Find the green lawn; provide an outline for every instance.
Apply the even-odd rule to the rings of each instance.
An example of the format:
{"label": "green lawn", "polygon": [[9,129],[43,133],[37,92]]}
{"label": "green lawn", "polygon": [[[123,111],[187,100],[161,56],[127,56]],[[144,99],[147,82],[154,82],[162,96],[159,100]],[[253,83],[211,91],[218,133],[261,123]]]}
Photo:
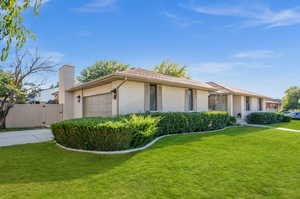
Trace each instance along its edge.
{"label": "green lawn", "polygon": [[214,133],[183,135],[164,138],[147,150],[131,154],[115,155],[98,155],[66,151],[57,147],[52,143],[31,144],[8,147],[0,147],[0,198],[23,199],[29,198],[54,199],[72,199],[91,198],[108,199],[112,198],[119,199],[176,199],[180,198],[187,199],[218,199],[223,198],[234,199],[241,198],[270,199],[280,198],[293,199],[300,198],[300,133],[294,133],[272,129],[267,129],[251,127],[237,127]]}
{"label": "green lawn", "polygon": [[285,128],[293,129],[298,130],[300,130],[300,120],[291,120],[290,122],[286,122],[274,124],[271,124],[271,126]]}

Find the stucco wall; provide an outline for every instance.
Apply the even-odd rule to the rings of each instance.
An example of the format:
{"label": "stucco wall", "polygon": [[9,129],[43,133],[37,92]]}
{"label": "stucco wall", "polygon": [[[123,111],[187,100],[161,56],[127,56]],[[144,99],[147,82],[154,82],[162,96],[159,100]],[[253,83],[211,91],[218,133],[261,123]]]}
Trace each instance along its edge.
{"label": "stucco wall", "polygon": [[10,110],[7,116],[6,121],[6,127],[9,128],[32,127],[36,127],[41,126],[50,125],[63,119],[63,105],[61,104],[15,104]]}
{"label": "stucco wall", "polygon": [[[144,83],[140,82],[131,81],[127,81],[119,88],[118,99],[112,99],[112,115],[122,114],[135,113],[139,113],[144,112],[144,99],[145,95],[144,91],[145,87]],[[183,112],[185,109],[185,88],[181,88],[162,85],[162,112]],[[73,108],[74,112],[73,114],[74,118],[79,118],[83,116],[82,104],[82,100],[84,96],[89,96],[96,95],[108,92],[117,87],[124,81],[122,80],[118,80],[111,83],[93,88],[83,90],[83,97],[82,95],[82,90],[73,92]],[[208,91],[197,90],[197,112],[208,111]],[[77,96],[82,96],[79,103]],[[118,106],[117,101],[120,101]]]}
{"label": "stucco wall", "polygon": [[[82,107],[83,97],[87,96],[97,95],[100,94],[108,92],[112,90],[112,84],[110,83],[108,84],[107,84],[93,88],[88,89],[84,89],[83,92],[83,96],[82,95],[82,91],[80,90],[73,92],[73,117],[76,118],[81,118],[83,115],[83,111]],[[78,102],[78,100],[77,96],[80,96],[80,102]]]}
{"label": "stucco wall", "polygon": [[85,96],[89,96],[101,94],[108,92],[112,90],[112,83],[109,83],[101,86],[95,87],[94,88],[84,89],[83,94]]}
{"label": "stucco wall", "polygon": [[237,114],[241,113],[241,96],[233,96],[233,112],[234,116],[237,116]]}
{"label": "stucco wall", "polygon": [[166,86],[162,86],[162,104],[163,112],[182,112],[184,111],[185,103],[185,90],[184,88],[172,87]]}
{"label": "stucco wall", "polygon": [[[73,92],[73,117],[76,118],[81,118],[83,113],[82,110],[82,100],[83,102],[82,98],[83,100],[82,95],[82,91],[80,90],[78,91]],[[78,102],[78,100],[77,96],[80,96],[80,102]]]}
{"label": "stucco wall", "polygon": [[251,102],[250,100],[251,104],[251,110],[249,111],[254,112],[255,112],[259,111],[258,98],[256,97],[251,97]]}
{"label": "stucco wall", "polygon": [[197,90],[197,112],[201,112],[208,111],[208,97],[209,93],[207,91]]}
{"label": "stucco wall", "polygon": [[[144,83],[131,81],[126,81],[119,89],[119,114],[138,113],[144,112]],[[116,85],[116,83],[113,84]]]}

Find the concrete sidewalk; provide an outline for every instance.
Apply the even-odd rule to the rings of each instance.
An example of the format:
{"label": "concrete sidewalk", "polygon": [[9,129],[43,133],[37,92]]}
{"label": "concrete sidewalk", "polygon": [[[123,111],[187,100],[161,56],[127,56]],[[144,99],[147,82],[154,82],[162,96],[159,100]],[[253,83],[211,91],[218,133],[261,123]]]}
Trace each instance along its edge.
{"label": "concrete sidewalk", "polygon": [[0,146],[8,146],[21,144],[34,143],[43,142],[53,140],[53,136],[51,130],[49,129],[38,129],[34,130],[16,131],[1,133],[0,134]]}
{"label": "concrete sidewalk", "polygon": [[286,131],[295,132],[299,132],[300,134],[300,130],[290,129],[286,128],[276,127],[266,125],[252,124],[244,124],[244,126],[248,126],[257,127],[265,128],[276,129]]}

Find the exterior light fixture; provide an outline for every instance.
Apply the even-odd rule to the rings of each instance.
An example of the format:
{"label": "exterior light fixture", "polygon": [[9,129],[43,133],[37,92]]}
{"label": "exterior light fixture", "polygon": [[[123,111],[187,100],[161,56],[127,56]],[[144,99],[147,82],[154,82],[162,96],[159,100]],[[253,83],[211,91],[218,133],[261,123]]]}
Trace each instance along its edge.
{"label": "exterior light fixture", "polygon": [[78,95],[77,98],[78,103],[80,103],[81,97],[82,96]]}
{"label": "exterior light fixture", "polygon": [[113,100],[114,98],[116,101],[117,97],[117,89],[113,89],[112,92],[113,96]]}

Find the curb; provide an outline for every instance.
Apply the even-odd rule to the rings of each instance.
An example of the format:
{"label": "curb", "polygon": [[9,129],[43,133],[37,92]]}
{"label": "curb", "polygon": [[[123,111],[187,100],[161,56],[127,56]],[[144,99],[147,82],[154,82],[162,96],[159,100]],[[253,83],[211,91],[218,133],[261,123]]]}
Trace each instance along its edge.
{"label": "curb", "polygon": [[142,147],[131,149],[116,151],[95,151],[89,150],[77,149],[66,147],[62,145],[55,142],[57,146],[66,150],[78,152],[88,153],[99,154],[122,154],[135,152],[144,150],[148,148],[158,141],[159,140],[165,137],[173,136],[178,135],[195,134],[208,133],[222,131],[229,128],[234,128],[238,126],[229,126],[231,127],[227,127],[220,129],[209,131],[194,132],[186,133],[182,133],[165,135],[158,137],[153,140],[149,143]]}

